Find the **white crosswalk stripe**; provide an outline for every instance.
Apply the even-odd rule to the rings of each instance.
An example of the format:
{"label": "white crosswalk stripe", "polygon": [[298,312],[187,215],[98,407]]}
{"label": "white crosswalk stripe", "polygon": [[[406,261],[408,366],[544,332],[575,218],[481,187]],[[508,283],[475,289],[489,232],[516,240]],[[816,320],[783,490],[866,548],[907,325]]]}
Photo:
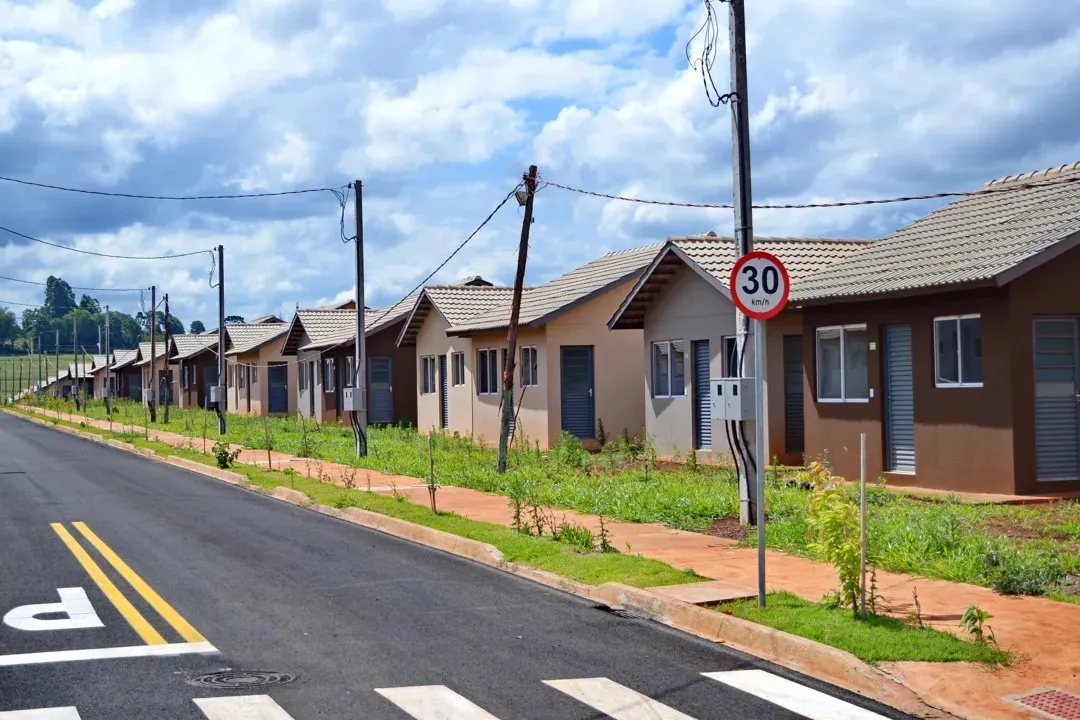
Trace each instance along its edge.
{"label": "white crosswalk stripe", "polygon": [[375,691],[386,698],[417,720],[499,720],[497,718],[444,685],[423,686],[375,689]]}
{"label": "white crosswalk stripe", "polygon": [[283,709],[269,695],[256,695],[252,696],[244,696],[204,698],[192,700],[209,720],[293,720],[292,716]]}
{"label": "white crosswalk stripe", "polygon": [[693,720],[695,719],[646,696],[606,678],[589,678],[545,681],[546,684],[609,716],[615,720]]}
{"label": "white crosswalk stripe", "polygon": [[753,695],[812,720],[887,720],[884,716],[858,707],[839,699],[762,670],[740,670],[736,671],[702,673],[703,675],[737,689]]}
{"label": "white crosswalk stripe", "polygon": [[9,711],[0,712],[0,720],[82,720],[76,708],[72,707],[64,707],[62,708],[49,708],[29,710]]}

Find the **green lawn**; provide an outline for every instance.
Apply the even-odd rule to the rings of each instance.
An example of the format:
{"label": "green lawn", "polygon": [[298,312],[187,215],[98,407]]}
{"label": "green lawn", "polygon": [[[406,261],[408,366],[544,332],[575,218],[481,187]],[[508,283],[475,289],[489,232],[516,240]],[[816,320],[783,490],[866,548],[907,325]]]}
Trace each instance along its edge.
{"label": "green lawn", "polygon": [[[526,439],[516,438],[508,474],[497,474],[495,451],[463,437],[436,435],[434,445],[436,476],[440,483],[508,495],[529,502],[628,521],[661,523],[679,529],[708,531],[716,520],[738,516],[738,490],[732,468],[650,461],[663,450],[614,438],[599,455],[588,454],[575,442],[564,442],[551,452],[540,452]],[[945,498],[914,497],[874,484],[868,493],[869,549],[872,562],[882,569],[987,586],[1012,594],[1048,594],[1058,599],[1069,574],[1080,575],[1080,502],[1035,506],[972,505]],[[370,456],[356,460],[351,430],[335,425],[320,426],[294,418],[267,419],[273,449],[301,456],[316,457],[394,474],[425,478],[428,470],[428,442],[412,428],[376,427],[370,430]],[[796,482],[803,480],[796,469],[769,469],[766,482],[767,546],[819,560],[808,546],[807,506],[809,493]],[[172,409],[169,424],[157,427],[199,438],[205,425],[211,441],[216,437],[216,420],[206,411]],[[227,440],[252,448],[265,448],[263,418],[229,416]],[[114,420],[142,426],[145,415],[139,403],[118,402]],[[91,402],[90,416],[104,418],[104,406]],[[753,546],[757,538],[752,534],[743,542]]]}
{"label": "green lawn", "polygon": [[[0,399],[5,399],[19,390],[26,389],[37,383],[39,376],[38,356],[28,357],[25,352],[20,354],[0,356]],[[41,355],[41,377],[45,378],[56,375],[56,355],[45,356]],[[74,355],[60,354],[60,366],[62,370],[66,370],[74,359]]]}
{"label": "green lawn", "polygon": [[1011,655],[990,645],[962,639],[950,633],[925,627],[919,628],[890,617],[872,616],[866,620],[855,619],[850,610],[843,610],[818,603],[811,603],[785,592],[775,592],[768,595],[765,609],[758,608],[755,600],[738,601],[717,606],[718,610],[850,652],[864,661],[873,664],[890,661],[917,661],[940,662],[962,661],[1001,664],[1011,661]]}

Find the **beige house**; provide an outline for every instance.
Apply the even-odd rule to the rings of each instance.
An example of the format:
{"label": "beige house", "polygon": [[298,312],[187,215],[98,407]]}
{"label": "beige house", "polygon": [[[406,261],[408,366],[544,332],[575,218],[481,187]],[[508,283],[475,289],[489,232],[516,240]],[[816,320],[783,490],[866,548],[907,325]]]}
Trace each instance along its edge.
{"label": "beige house", "polygon": [[[564,430],[592,445],[600,422],[611,439],[625,430],[631,437],[642,437],[645,429],[644,401],[640,391],[642,373],[641,332],[610,333],[605,324],[660,246],[655,246],[610,253],[548,283],[524,289],[520,314],[515,377],[515,441],[544,449],[554,446]],[[509,287],[450,285],[424,288],[399,336],[399,345],[415,345],[417,358],[418,425],[422,430],[436,428],[471,436],[484,443],[498,443],[501,393],[512,291]]]}
{"label": "beige house", "polygon": [[226,353],[228,380],[227,388],[228,412],[246,415],[291,415],[297,411],[297,364],[295,358],[287,358],[281,354],[281,339],[290,326],[277,318],[261,318],[252,323],[226,325],[225,332],[229,349]]}
{"label": "beige house", "polygon": [[[710,379],[737,376],[735,309],[728,289],[731,270],[736,259],[734,239],[710,235],[670,238],[650,260],[648,267],[622,300],[608,322],[615,335],[631,333],[642,340],[635,350],[643,355],[646,431],[661,457],[697,451],[702,460],[709,461],[731,456],[729,428],[711,421]],[[766,322],[766,420],[769,431],[768,456],[784,463],[801,463],[804,446],[802,317],[798,310],[789,310]],[[761,237],[754,240],[754,249],[771,252],[784,263],[794,287],[810,274],[853,253],[865,245],[865,241]],[[746,348],[747,377],[753,374],[753,323]]]}
{"label": "beige house", "polygon": [[218,373],[217,347],[218,341],[216,334],[183,334],[170,337],[170,364],[172,398],[181,408],[209,408],[210,388],[215,384]]}
{"label": "beige house", "polygon": [[[166,397],[166,390],[171,384],[166,378],[166,358],[170,349],[162,339],[156,342],[154,365],[158,372],[158,392],[157,405],[163,404]],[[142,341],[139,345],[139,359],[133,365],[141,371],[141,386],[144,390],[152,388],[151,343]],[[143,391],[142,403],[146,405],[148,399]]]}

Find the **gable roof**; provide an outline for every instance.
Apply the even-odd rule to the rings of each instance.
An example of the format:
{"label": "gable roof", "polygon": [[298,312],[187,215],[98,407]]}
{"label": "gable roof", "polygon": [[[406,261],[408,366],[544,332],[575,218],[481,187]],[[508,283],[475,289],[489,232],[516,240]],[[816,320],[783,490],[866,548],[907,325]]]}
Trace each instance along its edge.
{"label": "gable roof", "polygon": [[113,354],[113,360],[112,369],[117,370],[122,369],[138,361],[140,358],[138,347],[133,349],[126,349],[116,350]]}
{"label": "gable roof", "polygon": [[286,333],[290,327],[282,321],[260,323],[256,320],[251,323],[235,324],[227,324],[225,330],[227,341],[231,347],[226,353],[227,357],[251,352]]}
{"label": "gable roof", "polygon": [[248,323],[239,323],[242,324],[251,324],[255,325],[260,324],[284,324],[285,321],[274,315],[266,315],[255,318]]}
{"label": "gable roof", "polygon": [[411,345],[415,343],[417,334],[424,321],[433,309],[439,310],[451,327],[467,322],[470,318],[480,315],[493,305],[509,307],[512,295],[513,288],[505,286],[481,285],[455,285],[427,285],[417,296],[412,306],[408,308],[407,320],[404,324],[397,339],[397,345]]}
{"label": "gable roof", "polygon": [[1003,285],[1080,243],[1080,162],[1068,165],[994,180],[983,186],[985,193],[962,198],[865,247],[851,257],[814,274],[792,292],[791,300],[797,302],[908,293],[955,286]]}
{"label": "gable roof", "polygon": [[68,374],[72,377],[77,377],[81,379],[88,378],[92,372],[93,367],[89,358],[79,358],[68,364]]}
{"label": "gable roof", "polygon": [[[139,342],[139,359],[135,362],[135,366],[144,366],[150,364],[151,352],[151,342]],[[165,356],[167,351],[164,341],[156,342],[156,355],[155,360]]]}
{"label": "gable roof", "polygon": [[[281,353],[285,355],[292,355],[300,351],[325,350],[356,341],[356,311],[351,309],[341,310],[319,308],[317,309],[297,310],[285,333]],[[365,324],[365,335],[370,336],[386,329],[405,316],[412,307],[416,295],[411,295],[386,309],[373,309],[365,308],[364,318]],[[308,342],[301,346],[301,337],[307,334]]]}
{"label": "gable roof", "polygon": [[[730,274],[736,260],[736,242],[734,237],[721,237],[711,233],[705,235],[672,237],[660,247],[644,272],[624,299],[607,324],[610,329],[642,329],[648,308],[659,296],[680,265],[685,265],[697,273],[725,297],[729,297]],[[867,244],[867,240],[816,238],[758,237],[753,242],[754,249],[772,253],[782,261],[789,274],[793,288],[817,271],[852,255]]]}
{"label": "gable roof", "polygon": [[171,359],[178,360],[185,360],[190,359],[214,348],[218,342],[217,336],[210,336],[203,334],[195,335],[189,334],[171,336],[171,340],[176,353],[171,355]]}

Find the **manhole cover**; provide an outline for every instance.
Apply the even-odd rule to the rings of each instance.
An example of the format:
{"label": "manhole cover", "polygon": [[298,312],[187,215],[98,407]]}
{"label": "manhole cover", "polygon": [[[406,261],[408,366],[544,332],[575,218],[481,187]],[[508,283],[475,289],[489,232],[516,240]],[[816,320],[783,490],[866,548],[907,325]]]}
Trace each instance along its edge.
{"label": "manhole cover", "polygon": [[1041,688],[1025,694],[1012,696],[1008,700],[1027,709],[1034,710],[1049,718],[1056,720],[1080,720],[1080,696],[1055,688]]}
{"label": "manhole cover", "polygon": [[243,690],[292,682],[296,676],[281,672],[255,670],[255,671],[228,670],[203,674],[186,679],[186,683],[199,687],[224,690],[239,689]]}

